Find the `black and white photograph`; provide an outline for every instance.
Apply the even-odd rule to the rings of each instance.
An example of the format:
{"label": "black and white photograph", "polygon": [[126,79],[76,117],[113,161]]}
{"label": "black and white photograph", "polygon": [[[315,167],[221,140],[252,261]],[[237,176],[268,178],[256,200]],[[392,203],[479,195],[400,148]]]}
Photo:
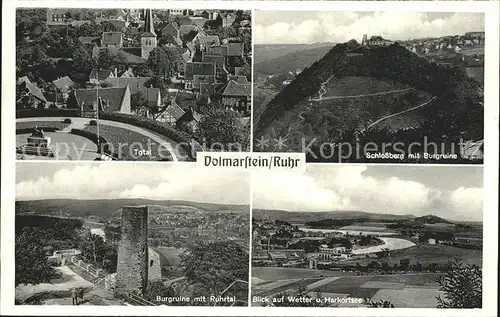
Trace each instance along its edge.
{"label": "black and white photograph", "polygon": [[314,164],[308,165],[306,174],[280,172],[276,175],[253,175],[252,228],[252,255],[251,302],[253,306],[298,307],[482,308],[483,270],[483,168],[479,166],[458,167],[452,166],[340,165]]}
{"label": "black and white photograph", "polygon": [[16,173],[15,231],[15,305],[152,306],[248,306],[249,270],[250,216],[248,174],[244,172],[213,173],[209,169],[199,170],[195,164],[129,163],[58,163],[18,162]]}
{"label": "black and white photograph", "polygon": [[255,25],[253,150],[259,152],[304,152],[308,162],[385,163],[482,164],[484,147],[484,90],[485,22],[484,13],[424,12],[340,12],[312,11],[272,11],[256,10]]}
{"label": "black and white photograph", "polygon": [[236,10],[162,9],[16,8],[16,159],[21,160],[55,159],[60,160],[194,161],[199,151],[248,151],[250,146],[252,25],[250,11]]}

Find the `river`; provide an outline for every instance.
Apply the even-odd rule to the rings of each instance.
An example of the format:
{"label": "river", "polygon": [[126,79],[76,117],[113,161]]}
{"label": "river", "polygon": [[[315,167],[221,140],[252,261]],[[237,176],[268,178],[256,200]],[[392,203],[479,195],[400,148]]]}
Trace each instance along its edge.
{"label": "river", "polygon": [[332,229],[317,229],[313,228],[299,227],[300,230],[308,232],[318,232],[331,233],[335,232],[344,234],[357,235],[361,234],[366,235],[385,236],[389,236],[399,234],[395,232],[374,231],[354,230]]}
{"label": "river", "polygon": [[352,250],[352,254],[355,255],[373,253],[381,251],[384,249],[394,250],[405,249],[411,247],[416,244],[411,241],[399,238],[381,237],[379,238],[384,241],[384,244],[360,249]]}

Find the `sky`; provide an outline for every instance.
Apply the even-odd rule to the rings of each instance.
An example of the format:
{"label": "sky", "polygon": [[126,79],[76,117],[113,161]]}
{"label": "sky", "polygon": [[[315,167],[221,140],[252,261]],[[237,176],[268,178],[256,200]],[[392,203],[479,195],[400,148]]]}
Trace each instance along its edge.
{"label": "sky", "polygon": [[197,169],[194,163],[177,164],[151,163],[144,164],[130,162],[106,164],[100,163],[33,163],[17,163],[16,170],[16,200],[48,199],[55,198],[64,199],[101,199],[140,198],[158,200],[183,200],[206,203],[229,204],[249,204],[249,177],[247,173],[243,173],[206,169]]}
{"label": "sky", "polygon": [[354,210],[374,213],[421,216],[430,214],[450,220],[482,221],[483,184],[482,167],[470,166],[434,166],[342,165],[309,164],[305,174],[281,172],[273,177],[270,173],[252,175],[253,201],[253,208],[295,211],[316,211]]}
{"label": "sky", "polygon": [[255,44],[302,44],[320,42],[333,42],[340,43],[355,39],[360,42],[364,33],[369,36],[378,35],[391,40],[403,40],[430,37],[437,37],[449,35],[457,35],[472,31],[484,31],[484,13],[478,13],[400,12],[395,11],[387,12],[334,12],[280,11],[278,15],[272,11],[255,11]]}

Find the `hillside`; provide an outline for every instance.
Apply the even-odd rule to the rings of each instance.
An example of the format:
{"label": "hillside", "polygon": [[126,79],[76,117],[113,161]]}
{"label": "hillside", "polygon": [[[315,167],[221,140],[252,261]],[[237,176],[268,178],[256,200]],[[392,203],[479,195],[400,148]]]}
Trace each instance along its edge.
{"label": "hillside", "polygon": [[[418,109],[416,118],[411,117],[406,120],[412,124],[405,124],[392,120],[402,127],[379,132],[377,127],[366,132],[366,142],[373,141],[377,143],[388,142],[397,139],[405,143],[421,141],[425,135],[431,140],[439,143],[444,138],[446,143],[457,140],[462,136],[468,139],[483,140],[483,119],[482,97],[479,83],[467,77],[463,69],[438,65],[416,55],[397,44],[384,47],[360,48],[355,41],[334,46],[325,56],[305,69],[266,105],[254,128],[255,139],[268,135],[271,129],[277,130],[293,140],[306,136],[318,137],[323,142],[351,142],[353,132],[359,129],[359,119],[361,115],[373,121],[398,111],[398,106],[405,106],[402,111],[423,105]],[[348,77],[369,77],[394,84],[394,89],[401,85],[414,95],[408,97],[405,93],[368,96],[364,98],[350,98],[325,100],[317,97],[332,78],[342,79]],[[309,112],[318,118],[311,117],[307,127],[303,124]],[[286,131],[300,134],[293,139]],[[383,105],[389,105],[394,109],[388,109]],[[381,117],[374,116],[378,111]],[[357,92],[349,90],[350,95]],[[322,106],[321,110],[313,107]]]}
{"label": "hillside", "polygon": [[329,51],[334,44],[330,44],[325,46],[309,48],[289,53],[285,55],[276,58],[268,59],[254,65],[254,70],[256,74],[273,75],[294,72],[298,69],[302,69],[309,66],[322,57]]}
{"label": "hillside", "polygon": [[359,211],[333,211],[311,212],[306,212],[278,210],[258,209],[252,209],[252,217],[257,219],[268,218],[275,220],[277,219],[282,221],[293,222],[303,222],[320,221],[326,219],[346,220],[349,219],[362,219],[366,221],[383,221],[408,220],[415,217],[412,215],[402,215],[382,214]]}
{"label": "hillside", "polygon": [[63,214],[78,217],[98,216],[104,218],[109,218],[112,214],[123,206],[130,205],[172,206],[190,206],[198,209],[202,211],[208,211],[245,213],[249,213],[249,209],[247,205],[229,205],[180,201],[172,200],[168,201],[164,201],[141,199],[119,199],[97,200],[56,199],[49,199],[45,200],[16,201],[15,206],[16,214],[22,213],[45,214]]}
{"label": "hillside", "polygon": [[281,57],[291,53],[312,49],[324,47],[330,47],[334,45],[334,43],[326,42],[321,43],[305,44],[254,44],[254,63],[257,64],[262,62],[267,61]]}

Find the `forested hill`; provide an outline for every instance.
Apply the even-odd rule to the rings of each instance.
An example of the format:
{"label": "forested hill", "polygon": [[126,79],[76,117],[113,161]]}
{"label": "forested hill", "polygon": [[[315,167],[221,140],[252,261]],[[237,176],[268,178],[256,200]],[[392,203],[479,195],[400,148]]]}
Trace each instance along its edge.
{"label": "forested hill", "polygon": [[280,118],[286,110],[291,109],[302,100],[315,94],[319,89],[321,83],[333,75],[337,77],[352,76],[366,76],[389,80],[394,80],[438,97],[438,106],[433,107],[429,116],[433,117],[444,129],[456,131],[465,125],[475,124],[482,127],[483,110],[479,103],[482,97],[479,91],[479,84],[473,80],[468,78],[463,70],[453,67],[442,66],[420,57],[396,43],[387,47],[372,48],[360,47],[356,41],[352,40],[346,43],[336,45],[322,58],[304,70],[268,104],[255,128],[255,133],[259,134],[275,120]]}

